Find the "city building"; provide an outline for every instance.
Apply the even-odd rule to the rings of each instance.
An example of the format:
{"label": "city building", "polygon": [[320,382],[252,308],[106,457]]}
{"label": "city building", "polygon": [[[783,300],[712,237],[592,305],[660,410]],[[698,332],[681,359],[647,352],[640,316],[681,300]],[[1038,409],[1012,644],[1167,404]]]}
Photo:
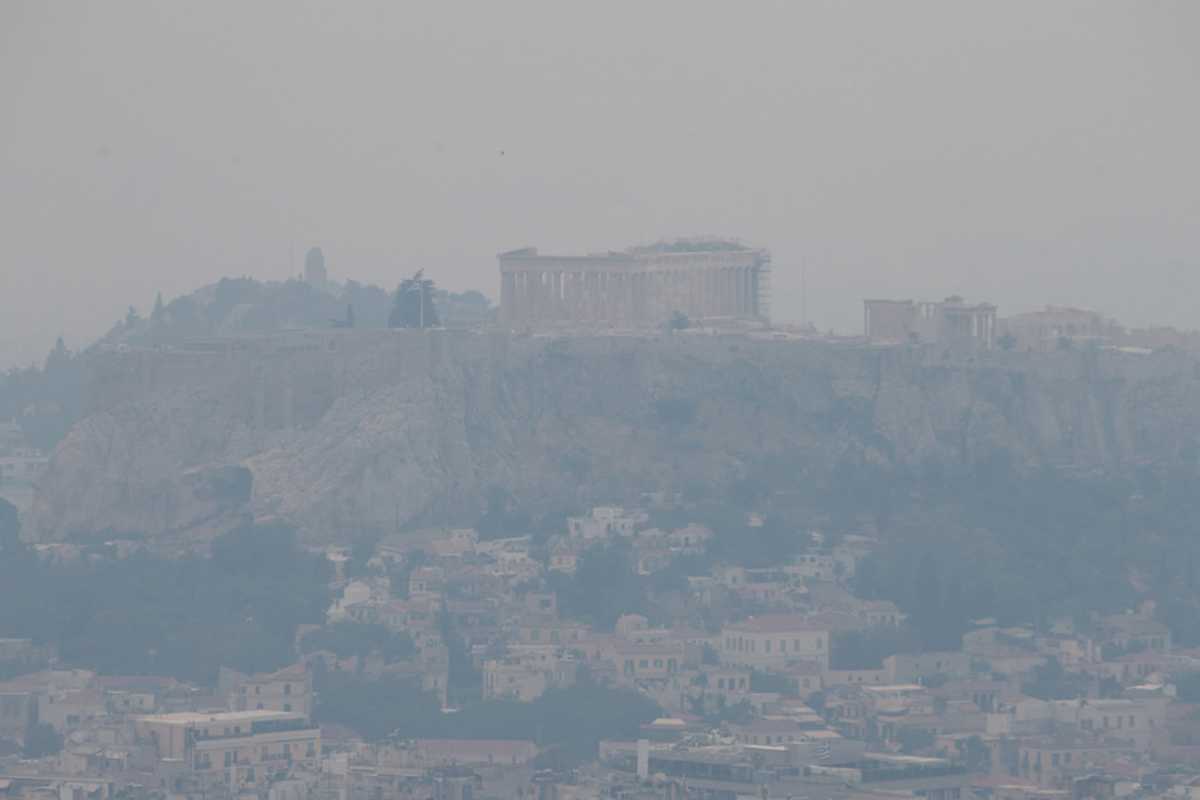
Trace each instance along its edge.
{"label": "city building", "polygon": [[815,626],[802,615],[784,614],[768,614],[725,625],[721,632],[720,660],[722,664],[743,666],[758,669],[782,669],[792,662],[803,661],[815,663],[825,670],[829,665],[829,630]]}
{"label": "city building", "polygon": [[511,648],[507,656],[499,659],[488,659],[483,666],[483,698],[488,699],[506,699],[528,702],[536,699],[550,689],[570,687],[575,681],[578,663],[559,647],[551,645],[518,645]]}
{"label": "city building", "polygon": [[247,676],[226,668],[221,669],[219,685],[227,694],[230,711],[262,710],[292,712],[310,716],[312,711],[312,681],[310,673],[304,665],[294,665],[272,673]]}
{"label": "city building", "polygon": [[138,741],[154,745],[159,760],[177,765],[182,772],[233,788],[258,786],[269,782],[274,775],[300,764],[316,768],[321,759],[320,730],[299,713],[254,710],[215,713],[183,712],[136,717],[134,721]]}

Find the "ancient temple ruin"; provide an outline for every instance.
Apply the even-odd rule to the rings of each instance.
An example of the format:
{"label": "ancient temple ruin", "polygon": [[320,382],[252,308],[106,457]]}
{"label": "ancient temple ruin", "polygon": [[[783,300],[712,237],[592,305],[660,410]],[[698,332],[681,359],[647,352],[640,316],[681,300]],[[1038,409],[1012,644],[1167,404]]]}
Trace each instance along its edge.
{"label": "ancient temple ruin", "polygon": [[677,241],[583,256],[541,255],[535,247],[516,250],[498,255],[501,278],[500,322],[511,326],[568,325],[611,327],[642,327],[660,325],[682,314],[692,320],[768,320],[770,256],[767,250],[751,248],[735,241],[705,239]]}

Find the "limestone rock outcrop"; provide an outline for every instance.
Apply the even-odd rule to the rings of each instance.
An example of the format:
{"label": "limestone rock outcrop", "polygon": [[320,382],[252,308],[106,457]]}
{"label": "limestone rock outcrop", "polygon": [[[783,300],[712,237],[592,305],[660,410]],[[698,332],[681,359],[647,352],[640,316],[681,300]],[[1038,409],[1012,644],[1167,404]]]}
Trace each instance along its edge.
{"label": "limestone rock outcrop", "polygon": [[619,500],[647,490],[726,485],[769,459],[782,456],[818,479],[846,456],[906,465],[935,460],[958,466],[1005,451],[1018,465],[1120,471],[1142,463],[1173,459],[1200,440],[1200,380],[1194,360],[1179,352],[1148,355],[1076,351],[1042,355],[995,353],[956,363],[922,350],[685,334],[650,337],[519,337],[443,331],[315,331],[250,339],[226,339],[187,349],[111,352],[95,356],[88,391],[89,412],[62,441],[37,492],[26,530],[42,541],[105,529],[184,538],[242,515],[285,517],[313,541],[340,541],[364,530],[390,530],[411,523],[471,524],[498,488],[529,509]]}

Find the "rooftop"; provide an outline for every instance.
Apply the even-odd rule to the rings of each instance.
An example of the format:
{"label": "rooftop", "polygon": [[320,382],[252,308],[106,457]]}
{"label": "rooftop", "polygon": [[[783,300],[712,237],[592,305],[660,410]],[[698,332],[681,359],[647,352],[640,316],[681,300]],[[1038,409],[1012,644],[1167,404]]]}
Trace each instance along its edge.
{"label": "rooftop", "polygon": [[729,624],[728,627],[735,630],[759,633],[772,633],[801,631],[816,632],[827,632],[827,628],[815,624],[805,616],[796,614],[765,614],[757,616],[753,616],[739,622]]}
{"label": "rooftop", "polygon": [[276,720],[305,720],[304,714],[263,710],[248,710],[246,711],[227,711],[206,713],[202,712],[179,712],[140,716],[135,719],[140,722],[184,726],[211,723],[237,723]]}

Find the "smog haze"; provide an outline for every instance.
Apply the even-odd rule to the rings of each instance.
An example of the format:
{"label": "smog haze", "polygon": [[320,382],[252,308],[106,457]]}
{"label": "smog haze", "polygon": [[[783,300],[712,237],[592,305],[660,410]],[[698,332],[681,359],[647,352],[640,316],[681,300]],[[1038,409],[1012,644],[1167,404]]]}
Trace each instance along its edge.
{"label": "smog haze", "polygon": [[1094,308],[1132,325],[1198,326],[1191,299],[1200,289],[1200,196],[1198,8],[1194,3],[769,3],[443,4],[258,2],[71,4],[28,1],[0,7],[0,89],[6,120],[0,138],[0,213],[4,231],[0,269],[0,366],[40,361],[61,333],[75,349],[102,335],[134,302],[144,314],[160,290],[168,300],[229,274],[279,281],[300,272],[304,251],[318,243],[328,257],[330,277],[395,286],[400,277],[423,267],[450,289],[478,288],[498,299],[495,253],[529,244],[556,251],[590,251],[694,234],[735,236],[773,248],[775,319],[860,333],[862,297],[984,297],[1011,314],[1052,302]]}

